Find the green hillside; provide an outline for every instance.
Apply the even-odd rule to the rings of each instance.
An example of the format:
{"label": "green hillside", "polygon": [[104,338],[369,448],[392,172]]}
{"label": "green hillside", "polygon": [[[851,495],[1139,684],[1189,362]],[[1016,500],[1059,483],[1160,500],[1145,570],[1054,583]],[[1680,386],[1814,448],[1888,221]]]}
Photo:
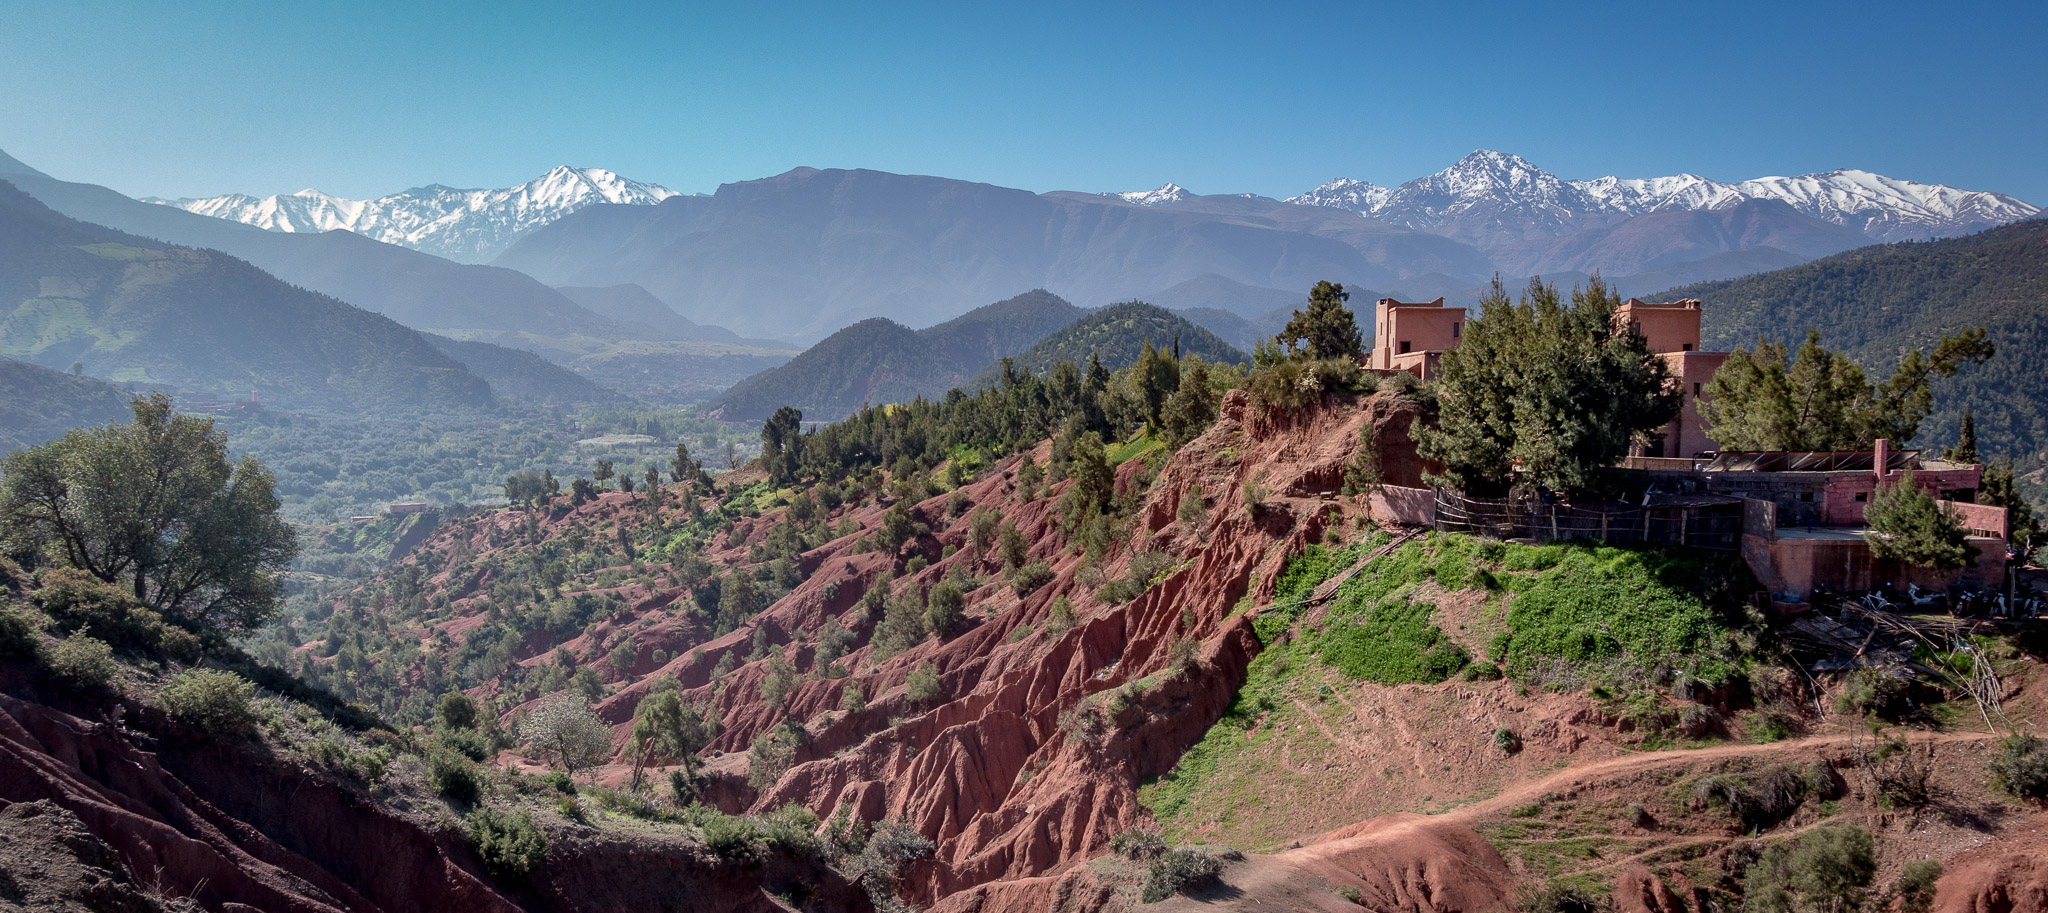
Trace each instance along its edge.
{"label": "green hillside", "polygon": [[[1092,354],[1113,372],[1136,361],[1148,340],[1157,348],[1169,348],[1177,342],[1182,354],[1196,354],[1213,363],[1249,363],[1250,357],[1215,334],[1174,313],[1146,303],[1133,301],[1097,310],[1033,344],[1013,359],[1017,368],[1034,373],[1043,373],[1062,360],[1085,366]],[[991,365],[969,382],[974,386],[993,384],[1000,378],[1000,365]]]}
{"label": "green hillside", "polygon": [[743,380],[709,405],[729,421],[758,421],[786,404],[797,407],[810,419],[831,420],[842,418],[865,404],[880,404],[941,395],[1007,355],[1013,355],[1086,312],[1045,290],[1036,290],[979,308],[949,321],[916,332],[885,318],[869,318],[833,334],[786,363]]}
{"label": "green hillside", "polygon": [[94,378],[76,376],[0,356],[0,454],[54,438],[73,428],[100,423],[126,415],[129,395],[119,387]]}
{"label": "green hillside", "polygon": [[1846,350],[1869,370],[1888,372],[1907,348],[1932,346],[1944,333],[1975,326],[1986,327],[1998,353],[1990,362],[1936,382],[1936,411],[1922,427],[1916,446],[1939,449],[1954,442],[1963,408],[1974,410],[1979,448],[2038,466],[2048,445],[2048,220],[2031,220],[1952,239],[1865,247],[1789,268],[1736,279],[1683,286],[1652,297],[1660,301],[1693,296],[1704,302],[1703,346],[1710,350],[1753,346],[1759,337],[1794,343],[1812,327],[1828,345]]}
{"label": "green hillside", "polygon": [[241,398],[255,388],[266,401],[293,406],[341,408],[488,406],[493,400],[488,384],[399,323],[319,294],[289,285],[243,261],[215,251],[178,247],[81,222],[52,211],[9,184],[0,183],[0,354],[60,370],[79,363],[85,373],[108,379],[166,385],[194,393]]}

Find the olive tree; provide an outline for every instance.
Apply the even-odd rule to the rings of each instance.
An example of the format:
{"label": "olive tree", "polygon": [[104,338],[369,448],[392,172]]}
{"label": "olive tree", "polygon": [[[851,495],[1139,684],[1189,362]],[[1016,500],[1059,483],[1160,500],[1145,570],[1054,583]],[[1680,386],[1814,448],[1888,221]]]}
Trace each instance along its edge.
{"label": "olive tree", "polygon": [[609,755],[611,748],[611,729],[591,711],[587,701],[572,692],[562,692],[548,698],[527,715],[521,726],[521,736],[545,755],[552,755],[573,778],[577,771],[601,764]]}
{"label": "olive tree", "polygon": [[294,530],[282,519],[273,475],[252,457],[230,462],[226,434],[209,418],[177,414],[168,395],[156,394],[131,401],[132,421],[72,431],[56,440],[0,457],[0,539],[13,557],[31,564],[75,568],[131,592],[136,600],[165,618],[200,633],[223,635],[262,625],[281,605],[282,576],[298,550]]}

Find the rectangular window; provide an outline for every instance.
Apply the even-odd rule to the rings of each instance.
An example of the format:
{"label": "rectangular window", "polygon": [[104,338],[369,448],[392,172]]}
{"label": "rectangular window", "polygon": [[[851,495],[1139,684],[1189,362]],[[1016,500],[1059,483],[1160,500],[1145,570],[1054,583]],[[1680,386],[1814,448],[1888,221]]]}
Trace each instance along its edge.
{"label": "rectangular window", "polygon": [[1408,354],[1411,350],[1411,342],[1403,340],[1399,344],[1399,348],[1398,350],[1400,354]]}
{"label": "rectangular window", "polygon": [[1689,352],[1693,350],[1693,344],[1689,343],[1682,343],[1682,351]]}
{"label": "rectangular window", "polygon": [[1798,499],[1802,502],[1809,502],[1813,501],[1813,493],[1809,491],[1807,492],[1801,492]]}
{"label": "rectangular window", "polygon": [[1461,325],[1458,321],[1452,324],[1452,335],[1454,339],[1459,338]]}
{"label": "rectangular window", "polygon": [[1864,503],[1868,501],[1868,493],[1858,493],[1854,495],[1855,502]]}
{"label": "rectangular window", "polygon": [[1697,398],[1701,395],[1702,385],[1697,382],[1693,384],[1693,395]]}

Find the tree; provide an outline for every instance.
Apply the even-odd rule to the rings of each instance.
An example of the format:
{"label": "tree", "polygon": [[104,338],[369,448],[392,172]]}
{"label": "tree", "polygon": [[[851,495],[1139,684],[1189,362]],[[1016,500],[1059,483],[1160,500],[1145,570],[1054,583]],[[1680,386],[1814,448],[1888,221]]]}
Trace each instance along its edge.
{"label": "tree", "polygon": [[1897,560],[1912,566],[1947,571],[1960,569],[1969,563],[1971,552],[1966,532],[1954,516],[1942,508],[1932,495],[1915,483],[1911,472],[1906,472],[1899,483],[1881,487],[1873,493],[1865,508],[1865,519],[1870,531],[1868,538],[1873,554],[1882,559]]}
{"label": "tree", "polygon": [[965,595],[961,586],[951,580],[945,580],[933,587],[929,594],[926,612],[926,625],[932,633],[943,637],[965,619]]}
{"label": "tree", "polygon": [[1932,409],[1931,378],[1952,376],[1966,365],[1980,364],[1994,353],[1981,327],[1943,338],[1930,356],[1916,349],[1908,351],[1893,374],[1881,384],[1871,384],[1862,368],[1845,356],[1821,346],[1819,332],[1812,330],[1790,358],[1784,345],[1761,341],[1754,351],[1733,352],[1706,387],[1700,408],[1710,436],[1726,450],[1844,450],[1865,448],[1878,437],[1905,444],[1913,438]]}
{"label": "tree", "polygon": [[460,691],[444,694],[439,703],[437,715],[442,729],[475,729],[478,719],[478,706],[475,700]]}
{"label": "tree", "polygon": [[1644,337],[1616,325],[1619,296],[1596,278],[1586,287],[1574,290],[1568,306],[1554,287],[1533,279],[1517,303],[1510,300],[1498,278],[1481,304],[1481,314],[1467,321],[1460,345],[1442,356],[1439,386],[1440,420],[1435,428],[1418,427],[1420,454],[1445,466],[1431,481],[1481,496],[1498,496],[1519,485],[1579,493],[1600,488],[1635,437],[1661,427],[1675,417],[1683,401],[1663,361],[1650,354]]}
{"label": "tree", "polygon": [[1155,428],[1159,427],[1167,400],[1182,386],[1181,372],[1177,358],[1154,347],[1149,338],[1144,340],[1142,350],[1132,369],[1130,377],[1143,403],[1146,421]]}
{"label": "tree", "polygon": [[587,701],[572,692],[561,692],[545,700],[526,717],[521,726],[520,735],[545,755],[552,754],[572,778],[577,771],[600,764],[609,754],[611,731],[591,710]]}
{"label": "tree", "polygon": [[259,626],[276,612],[282,598],[282,576],[298,551],[295,533],[282,519],[273,476],[252,457],[229,463],[226,434],[216,429],[212,419],[174,414],[170,397],[159,394],[131,401],[132,421],[72,431],[57,440],[18,451],[0,460],[0,537],[8,552],[31,563],[71,567],[131,591],[136,600],[165,618],[197,632],[223,635]]}
{"label": "tree", "polygon": [[2006,508],[2008,512],[2008,540],[2024,552],[2028,551],[2040,535],[2042,526],[2040,519],[2034,515],[2030,502],[2018,491],[2013,463],[2008,456],[1984,466],[1978,496],[1983,503]]}
{"label": "tree", "polygon": [[693,783],[701,764],[698,754],[717,736],[718,726],[715,714],[682,702],[680,693],[673,678],[662,678],[638,706],[631,740],[636,750],[633,780],[637,784],[645,767],[652,762],[667,760],[683,765],[686,779]]}
{"label": "tree", "polygon": [[782,406],[765,421],[761,435],[763,443],[761,462],[771,482],[784,485],[794,480],[797,469],[801,464],[803,439],[801,433],[802,412],[792,407]]}
{"label": "tree", "polygon": [[1300,353],[1312,359],[1339,358],[1359,359],[1364,353],[1363,342],[1354,314],[1345,304],[1349,296],[1341,284],[1319,281],[1311,291],[1305,311],[1297,310],[1277,338],[1286,346],[1290,354]]}
{"label": "tree", "polygon": [[614,463],[610,460],[597,460],[593,466],[592,477],[601,489],[604,483],[614,476]]}
{"label": "tree", "polygon": [[1943,459],[1947,461],[1962,464],[1973,464],[1981,462],[1976,444],[1973,412],[1966,406],[1961,420],[1956,444],[1944,452]]}
{"label": "tree", "polygon": [[504,494],[508,502],[516,506],[529,504],[544,497],[546,493],[546,481],[541,474],[530,470],[522,470],[508,475],[504,483]]}
{"label": "tree", "polygon": [[1169,449],[1177,450],[1209,428],[1218,416],[1221,396],[1211,387],[1208,367],[1196,359],[1180,375],[1179,387],[1164,407],[1162,425],[1163,436]]}

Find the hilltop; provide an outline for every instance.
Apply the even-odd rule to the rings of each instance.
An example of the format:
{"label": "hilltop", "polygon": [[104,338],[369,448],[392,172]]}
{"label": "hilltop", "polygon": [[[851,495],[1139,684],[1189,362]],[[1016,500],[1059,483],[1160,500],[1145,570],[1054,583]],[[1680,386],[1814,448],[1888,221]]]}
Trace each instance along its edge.
{"label": "hilltop", "polygon": [[919,397],[938,397],[1001,358],[1012,355],[1087,312],[1048,292],[1036,290],[972,310],[955,319],[916,332],[884,318],[869,318],[837,332],[782,365],[746,378],[707,406],[729,421],[759,421],[784,405],[796,407],[814,420],[844,417],[865,404],[903,402]]}
{"label": "hilltop", "polygon": [[125,417],[130,394],[116,386],[94,378],[74,375],[0,356],[0,414],[0,454],[59,436],[66,430]]}
{"label": "hilltop", "polygon": [[[1132,301],[1094,311],[1042,339],[1010,358],[1009,363],[1017,370],[1041,375],[1061,360],[1085,367],[1093,356],[1111,371],[1118,371],[1137,361],[1146,343],[1164,351],[1177,346],[1183,355],[1197,355],[1213,364],[1246,364],[1251,357],[1187,318],[1147,303]],[[990,366],[975,375],[968,385],[987,386],[1001,380],[1000,366]]]}

